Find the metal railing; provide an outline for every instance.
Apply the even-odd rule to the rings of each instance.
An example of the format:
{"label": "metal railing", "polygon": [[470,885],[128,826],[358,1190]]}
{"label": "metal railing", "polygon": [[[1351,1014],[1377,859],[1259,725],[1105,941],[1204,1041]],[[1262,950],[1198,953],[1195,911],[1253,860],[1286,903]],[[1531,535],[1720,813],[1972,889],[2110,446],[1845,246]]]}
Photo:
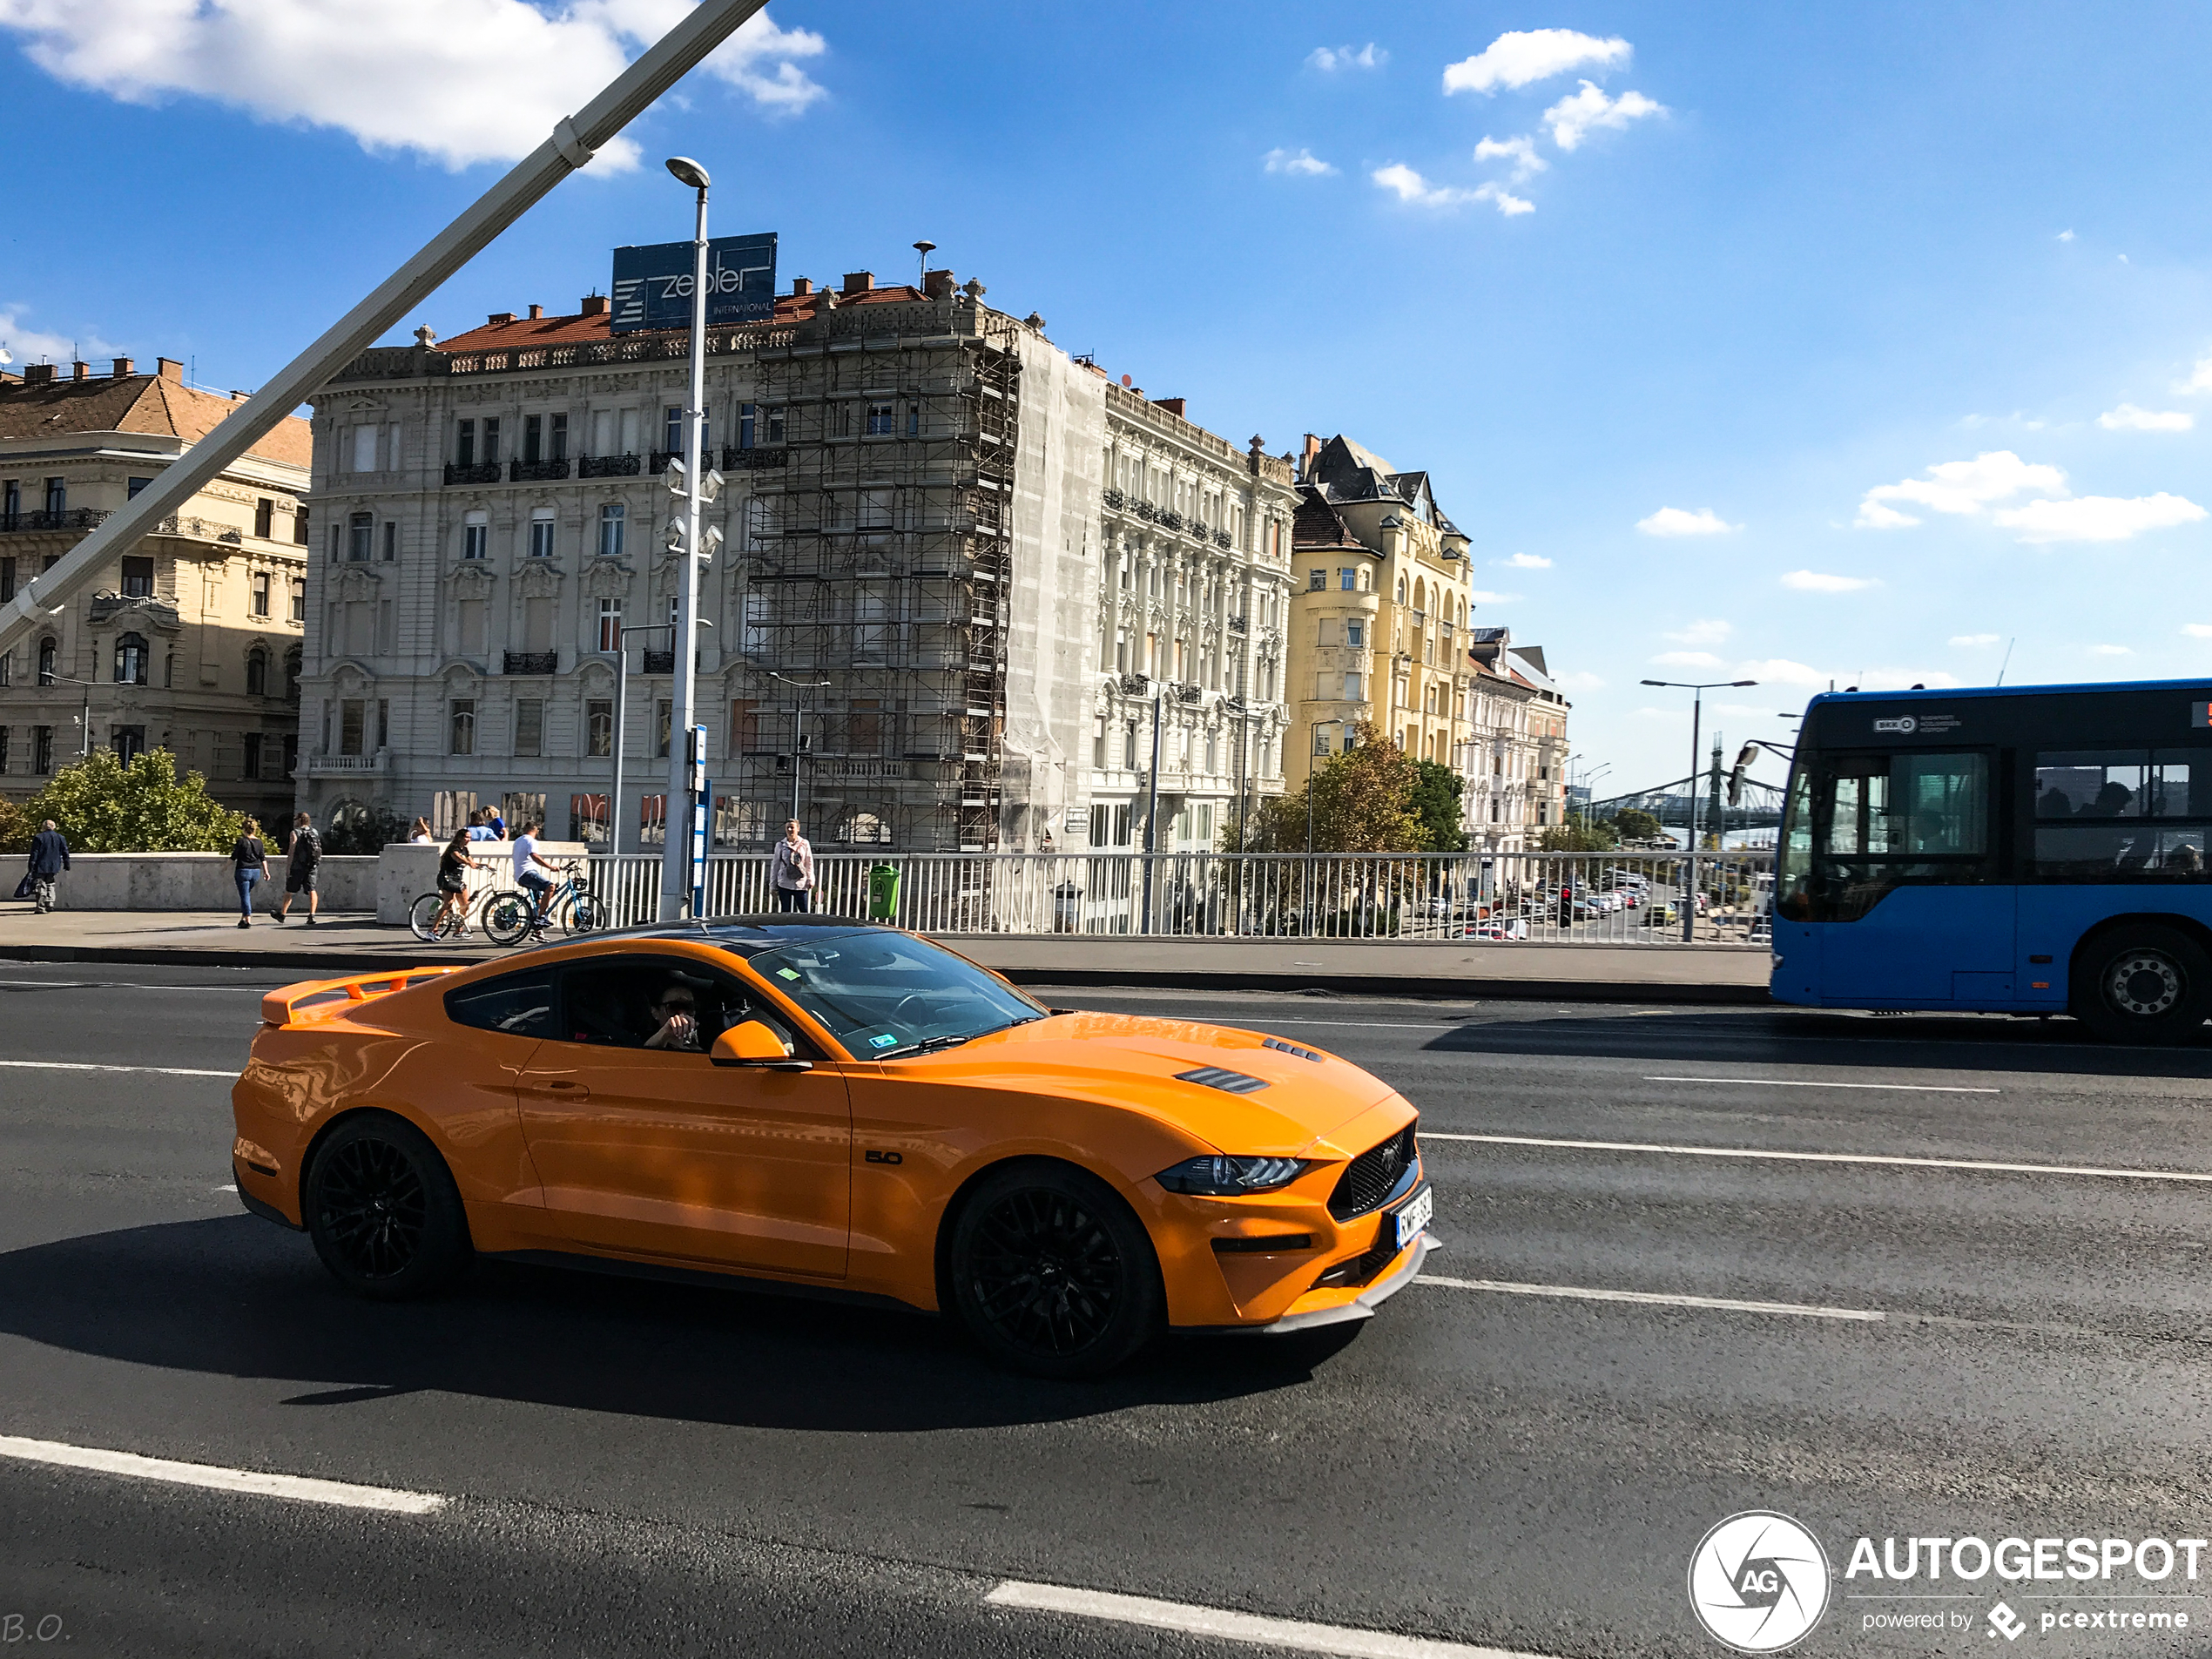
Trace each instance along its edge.
{"label": "metal railing", "polygon": [[[1602,946],[1766,948],[1770,934],[1773,853],[1764,849],[1714,852],[1347,855],[1098,853],[1047,854],[816,853],[816,912],[856,916],[867,914],[869,871],[880,864],[900,873],[896,924],[934,934],[1141,934],[1179,938],[1311,938]],[[752,914],[774,908],[767,853],[718,852],[708,859],[706,914]],[[651,920],[660,877],[659,853],[593,855],[594,881],[621,926]]]}
{"label": "metal railing", "polygon": [[110,515],[108,510],[95,509],[66,509],[59,510],[18,510],[11,514],[0,514],[0,532],[30,532],[95,529]]}

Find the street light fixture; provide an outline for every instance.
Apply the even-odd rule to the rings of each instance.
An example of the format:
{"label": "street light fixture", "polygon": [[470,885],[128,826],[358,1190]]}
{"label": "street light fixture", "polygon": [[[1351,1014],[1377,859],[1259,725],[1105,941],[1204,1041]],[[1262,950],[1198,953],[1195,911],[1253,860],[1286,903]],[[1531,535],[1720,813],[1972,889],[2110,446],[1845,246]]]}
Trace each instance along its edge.
{"label": "street light fixture", "polygon": [[[697,161],[680,156],[666,159],[667,171],[679,182],[696,192],[687,407],[685,411],[685,463],[680,479],[671,465],[668,482],[672,493],[680,490],[684,503],[678,607],[672,641],[671,728],[664,807],[662,877],[657,921],[679,917],[693,889],[692,867],[696,803],[690,803],[691,770],[691,740],[696,681],[699,559],[703,551],[700,521],[704,496],[704,361],[706,308],[709,173]],[[691,805],[679,834],[674,808],[679,799]]]}
{"label": "street light fixture", "polygon": [[1690,769],[1687,784],[1688,797],[1686,849],[1690,855],[1689,868],[1691,880],[1684,888],[1683,941],[1688,943],[1693,940],[1696,904],[1695,880],[1695,859],[1697,829],[1697,779],[1703,691],[1710,689],[1754,687],[1759,683],[1752,679],[1705,683],[1680,683],[1645,678],[1643,685],[1669,689],[1689,689],[1693,691],[1693,721]]}

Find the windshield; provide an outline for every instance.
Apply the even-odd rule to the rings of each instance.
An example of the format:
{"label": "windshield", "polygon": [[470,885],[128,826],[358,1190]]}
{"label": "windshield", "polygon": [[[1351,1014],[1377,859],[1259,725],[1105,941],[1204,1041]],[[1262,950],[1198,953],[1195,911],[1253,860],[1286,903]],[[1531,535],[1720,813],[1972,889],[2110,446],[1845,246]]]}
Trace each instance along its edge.
{"label": "windshield", "polygon": [[967,961],[921,939],[894,933],[845,934],[753,954],[750,967],[822,1025],[848,1051],[858,1057],[885,1058],[927,1048],[944,1047],[1046,1015],[1047,1009]]}

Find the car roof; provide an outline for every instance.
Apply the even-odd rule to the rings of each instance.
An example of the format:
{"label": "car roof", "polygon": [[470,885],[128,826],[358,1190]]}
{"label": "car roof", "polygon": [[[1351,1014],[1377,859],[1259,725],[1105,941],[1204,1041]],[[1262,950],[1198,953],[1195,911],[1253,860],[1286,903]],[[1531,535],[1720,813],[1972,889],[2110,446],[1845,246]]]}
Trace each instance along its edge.
{"label": "car roof", "polygon": [[682,941],[709,945],[743,958],[795,943],[857,934],[903,933],[899,929],[860,919],[788,913],[765,914],[656,922],[595,933],[583,939],[548,940],[531,948],[586,943],[597,945],[634,941]]}

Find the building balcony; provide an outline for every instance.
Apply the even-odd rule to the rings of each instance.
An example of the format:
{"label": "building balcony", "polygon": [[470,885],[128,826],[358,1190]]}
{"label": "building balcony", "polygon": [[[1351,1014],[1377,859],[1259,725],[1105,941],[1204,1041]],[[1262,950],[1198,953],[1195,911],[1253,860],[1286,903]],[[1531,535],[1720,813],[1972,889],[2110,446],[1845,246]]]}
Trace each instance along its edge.
{"label": "building balcony", "polygon": [[615,455],[580,457],[577,462],[577,476],[582,479],[635,476],[639,475],[642,466],[642,458],[633,453]]}
{"label": "building balcony", "polygon": [[725,472],[781,469],[787,464],[788,450],[781,446],[771,448],[724,448],[721,453],[720,469]]}
{"label": "building balcony", "polygon": [[495,461],[478,463],[446,463],[443,471],[443,480],[446,486],[496,484],[501,479],[501,465]]}
{"label": "building balcony", "polygon": [[1231,616],[1226,620],[1226,625],[1229,631],[1233,634],[1241,635],[1246,634],[1248,631],[1248,623],[1245,616]]}
{"label": "building balcony", "polygon": [[550,676],[557,671],[558,654],[556,650],[533,652],[507,651],[503,653],[502,673],[510,676]]}
{"label": "building balcony", "polygon": [[388,750],[381,749],[370,755],[314,755],[305,758],[309,777],[352,778],[384,775],[390,771]]}
{"label": "building balcony", "polygon": [[532,462],[519,460],[510,462],[509,468],[509,482],[563,481],[570,477],[571,463],[565,458]]}
{"label": "building balcony", "polygon": [[105,509],[78,509],[56,511],[41,510],[0,515],[0,533],[28,533],[91,529],[98,527],[111,514]]}

